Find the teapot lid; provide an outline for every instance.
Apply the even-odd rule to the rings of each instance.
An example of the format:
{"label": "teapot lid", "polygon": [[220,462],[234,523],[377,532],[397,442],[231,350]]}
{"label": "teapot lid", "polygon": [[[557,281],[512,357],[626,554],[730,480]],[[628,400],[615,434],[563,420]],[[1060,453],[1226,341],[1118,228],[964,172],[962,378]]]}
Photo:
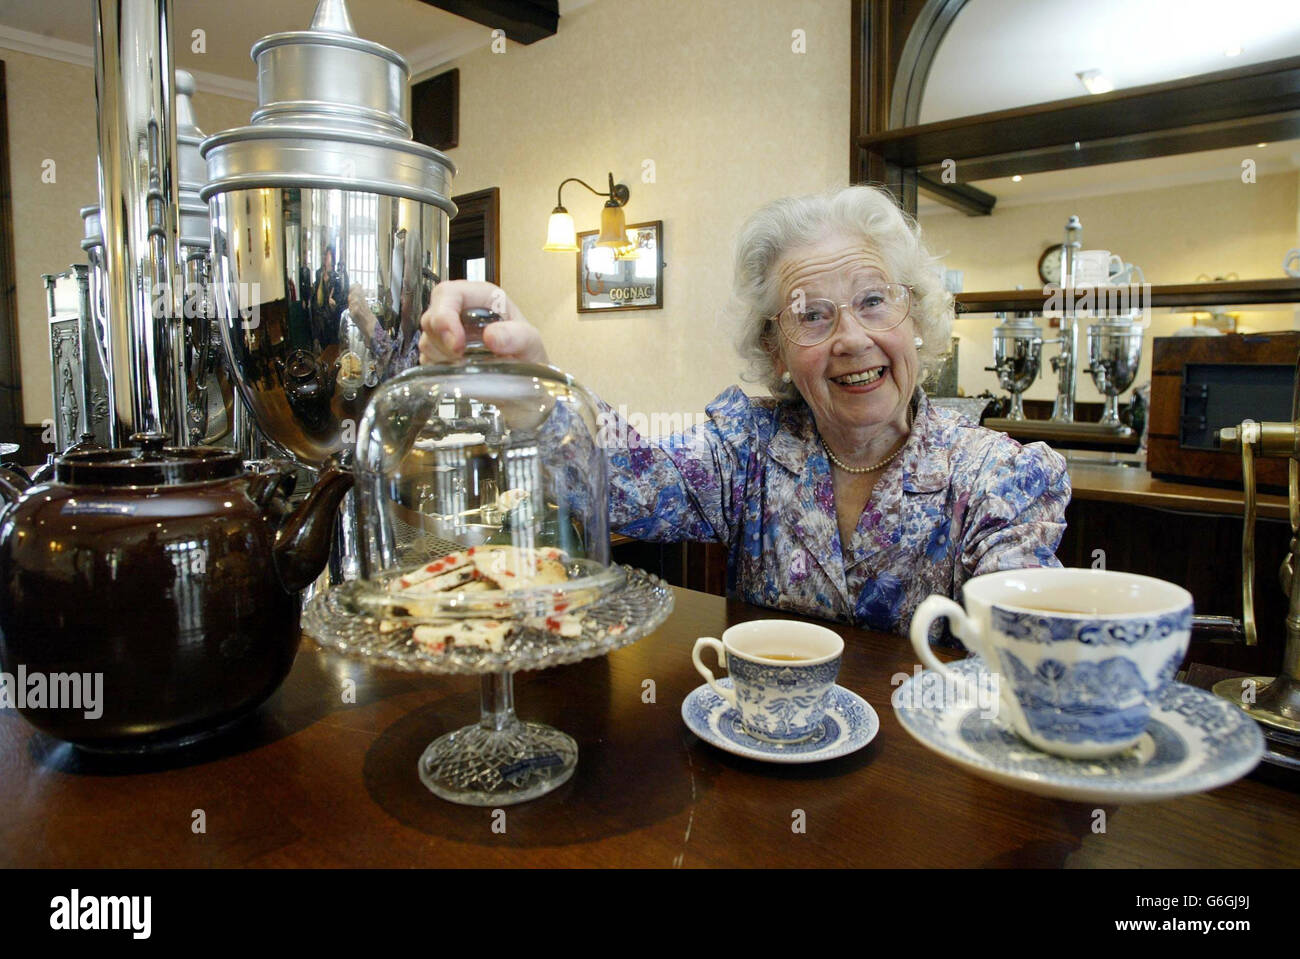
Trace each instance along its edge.
{"label": "teapot lid", "polygon": [[200,482],[237,477],[245,471],[242,457],[232,450],[215,447],[170,447],[165,445],[166,439],[161,433],[138,433],[131,436],[132,447],[113,449],[96,449],[67,453],[55,462],[55,481],[68,485],[122,486],[161,486]]}

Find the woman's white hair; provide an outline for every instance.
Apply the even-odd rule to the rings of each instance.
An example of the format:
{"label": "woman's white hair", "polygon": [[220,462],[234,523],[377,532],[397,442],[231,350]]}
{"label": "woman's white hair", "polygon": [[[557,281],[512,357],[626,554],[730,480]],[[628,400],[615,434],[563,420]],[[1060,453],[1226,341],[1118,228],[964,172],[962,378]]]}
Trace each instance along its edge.
{"label": "woman's white hair", "polygon": [[783,383],[776,372],[777,339],[781,335],[774,318],[785,306],[777,266],[789,250],[814,243],[834,231],[860,237],[883,259],[892,281],[912,287],[911,316],[924,344],[919,350],[921,380],[949,348],[954,310],[953,298],[943,285],[940,261],[922,244],[920,226],[900,210],[891,193],[872,186],[852,186],[824,193],[779,199],[761,208],[746,221],[737,240],[734,277],[735,308],[741,330],[738,349],[748,367],[745,379],[764,384],[774,397],[789,401],[800,397],[793,384]]}

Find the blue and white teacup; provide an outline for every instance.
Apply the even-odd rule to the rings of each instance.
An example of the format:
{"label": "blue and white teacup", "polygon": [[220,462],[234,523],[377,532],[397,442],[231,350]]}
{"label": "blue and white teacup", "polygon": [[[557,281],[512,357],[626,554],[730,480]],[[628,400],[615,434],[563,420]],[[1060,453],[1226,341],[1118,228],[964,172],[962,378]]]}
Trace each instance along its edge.
{"label": "blue and white teacup", "polygon": [[[713,691],[739,712],[746,731],[756,738],[775,743],[795,743],[811,738],[822,724],[839,669],[844,645],[840,635],[824,627],[795,621],[766,619],[737,624],[724,631],[721,641],[711,637],[698,638],[692,652],[693,663]],[[701,650],[710,647],[716,651],[720,666],[728,669],[733,689],[721,687],[701,659]]]}
{"label": "blue and white teacup", "polygon": [[1150,577],[1104,570],[1035,568],[991,573],[969,579],[961,591],[965,609],[946,597],[932,595],[919,605],[911,624],[911,642],[924,665],[961,683],[961,678],[935,657],[927,642],[933,621],[947,616],[954,634],[998,676],[999,713],[1024,740],[1044,751],[1069,758],[1088,759],[1118,754],[1135,743],[1146,729],[1155,697],[1174,676],[1187,651],[1192,619],[1192,596],[1182,587]]}

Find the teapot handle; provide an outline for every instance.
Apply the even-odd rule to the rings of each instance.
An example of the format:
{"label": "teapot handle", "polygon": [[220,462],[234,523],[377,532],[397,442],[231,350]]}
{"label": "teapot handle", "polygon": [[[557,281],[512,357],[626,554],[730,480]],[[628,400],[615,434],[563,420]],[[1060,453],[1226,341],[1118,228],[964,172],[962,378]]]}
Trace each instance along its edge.
{"label": "teapot handle", "polygon": [[278,493],[287,500],[296,486],[297,474],[293,464],[285,460],[267,459],[246,462],[246,467],[250,472],[248,488],[248,495],[259,508],[265,509]]}
{"label": "teapot handle", "polygon": [[6,505],[10,505],[16,502],[22,496],[22,490],[12,482],[4,475],[10,471],[0,469],[0,499],[4,500]]}

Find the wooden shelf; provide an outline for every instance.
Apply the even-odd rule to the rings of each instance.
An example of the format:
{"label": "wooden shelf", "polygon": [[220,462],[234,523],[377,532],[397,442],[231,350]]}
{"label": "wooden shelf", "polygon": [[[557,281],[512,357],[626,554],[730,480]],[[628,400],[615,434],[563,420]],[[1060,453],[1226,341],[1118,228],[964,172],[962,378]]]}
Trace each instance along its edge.
{"label": "wooden shelf", "polygon": [[[1277,279],[1151,286],[1150,306],[1154,308],[1192,306],[1241,306],[1261,304],[1300,303],[1300,279],[1284,278]],[[963,293],[955,295],[959,315],[1011,311],[1042,312],[1048,297],[1040,290],[1010,290]],[[1083,294],[1076,292],[1076,300]]]}
{"label": "wooden shelf", "polygon": [[[1171,510],[1241,516],[1244,512],[1244,497],[1240,488],[1226,488],[1157,479],[1145,468],[1129,468],[1089,463],[1085,461],[1070,461],[1068,471],[1071,479],[1073,499],[1116,502]],[[1257,509],[1259,517],[1285,520],[1289,516],[1286,496],[1262,493],[1257,496]]]}
{"label": "wooden shelf", "polygon": [[945,160],[957,160],[957,178],[962,184],[997,177],[1288,139],[1300,135],[1300,57],[1292,57],[1099,95],[1090,95],[859,136],[857,144],[891,164],[936,174]]}
{"label": "wooden shelf", "polygon": [[1139,449],[1140,437],[1130,430],[1122,433],[1100,427],[1097,423],[1078,422],[1068,423],[1030,419],[1015,421],[990,417],[982,421],[983,427],[1002,432],[1023,443],[1042,441],[1061,448],[1126,453],[1134,453]]}

